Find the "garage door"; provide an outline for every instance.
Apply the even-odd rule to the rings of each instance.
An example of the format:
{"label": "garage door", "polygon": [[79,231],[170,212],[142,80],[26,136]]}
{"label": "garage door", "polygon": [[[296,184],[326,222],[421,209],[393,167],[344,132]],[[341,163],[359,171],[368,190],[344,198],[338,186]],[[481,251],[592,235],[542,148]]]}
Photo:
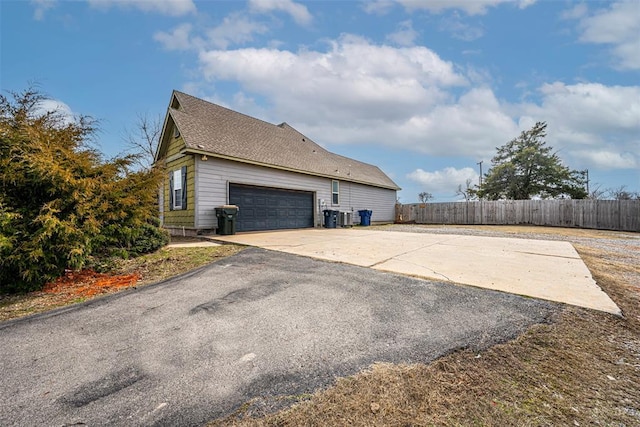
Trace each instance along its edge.
{"label": "garage door", "polygon": [[246,185],[230,184],[229,189],[229,203],[240,206],[236,226],[237,231],[249,231],[304,228],[313,227],[314,223],[314,197],[312,192],[298,191]]}

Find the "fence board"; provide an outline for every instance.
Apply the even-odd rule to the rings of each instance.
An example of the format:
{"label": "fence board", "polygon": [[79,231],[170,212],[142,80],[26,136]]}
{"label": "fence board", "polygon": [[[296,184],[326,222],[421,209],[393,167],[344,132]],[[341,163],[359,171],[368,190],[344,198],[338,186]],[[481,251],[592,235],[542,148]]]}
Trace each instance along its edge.
{"label": "fence board", "polygon": [[450,224],[471,225],[475,224],[490,225],[525,224],[585,228],[640,232],[640,200],[502,200],[498,201],[480,201],[436,203],[396,205],[396,222],[412,222],[426,224]]}

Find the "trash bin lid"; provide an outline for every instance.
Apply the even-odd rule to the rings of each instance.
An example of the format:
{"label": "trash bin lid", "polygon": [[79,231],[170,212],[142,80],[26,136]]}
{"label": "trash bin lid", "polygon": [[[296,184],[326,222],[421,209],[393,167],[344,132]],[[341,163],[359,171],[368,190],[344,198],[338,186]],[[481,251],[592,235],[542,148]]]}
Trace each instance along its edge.
{"label": "trash bin lid", "polygon": [[231,214],[235,214],[239,211],[239,207],[236,205],[223,205],[221,206],[216,208],[216,213]]}

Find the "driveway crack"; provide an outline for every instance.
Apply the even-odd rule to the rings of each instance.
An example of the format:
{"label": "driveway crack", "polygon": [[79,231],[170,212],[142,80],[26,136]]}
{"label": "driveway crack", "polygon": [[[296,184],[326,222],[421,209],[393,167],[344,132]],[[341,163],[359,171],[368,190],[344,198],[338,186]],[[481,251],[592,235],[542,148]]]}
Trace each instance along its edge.
{"label": "driveway crack", "polygon": [[[374,268],[389,261],[396,259],[401,256],[416,252],[424,249],[438,245],[442,245],[454,240],[458,240],[460,236],[454,236],[454,237],[433,243],[421,246],[418,248],[401,253],[380,261],[369,266],[369,268]],[[435,275],[443,277],[446,281],[453,282],[453,280],[444,274],[440,273],[425,265],[403,260],[402,262],[431,270]]]}
{"label": "driveway crack", "polygon": [[534,252],[522,251],[513,251],[516,253],[526,254],[538,256],[548,257],[557,258],[561,258],[574,260],[577,259],[582,259],[578,256],[567,256],[550,254],[538,253]]}

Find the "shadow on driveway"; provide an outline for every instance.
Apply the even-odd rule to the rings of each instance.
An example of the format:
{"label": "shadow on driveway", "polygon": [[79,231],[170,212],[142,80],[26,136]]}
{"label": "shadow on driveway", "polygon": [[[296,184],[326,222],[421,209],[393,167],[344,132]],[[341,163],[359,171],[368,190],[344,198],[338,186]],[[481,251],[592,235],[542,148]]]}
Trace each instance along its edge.
{"label": "shadow on driveway", "polygon": [[337,377],[353,374],[375,362],[427,362],[461,347],[480,349],[515,337],[532,324],[546,321],[558,306],[552,303],[486,290],[420,280],[349,265],[332,263],[283,253],[252,248],[182,277],[54,312],[0,324],[2,375],[0,379],[0,425],[61,425],[79,423],[91,425],[199,425],[230,412],[251,398],[262,397],[268,406],[275,396],[301,394],[331,385]]}

